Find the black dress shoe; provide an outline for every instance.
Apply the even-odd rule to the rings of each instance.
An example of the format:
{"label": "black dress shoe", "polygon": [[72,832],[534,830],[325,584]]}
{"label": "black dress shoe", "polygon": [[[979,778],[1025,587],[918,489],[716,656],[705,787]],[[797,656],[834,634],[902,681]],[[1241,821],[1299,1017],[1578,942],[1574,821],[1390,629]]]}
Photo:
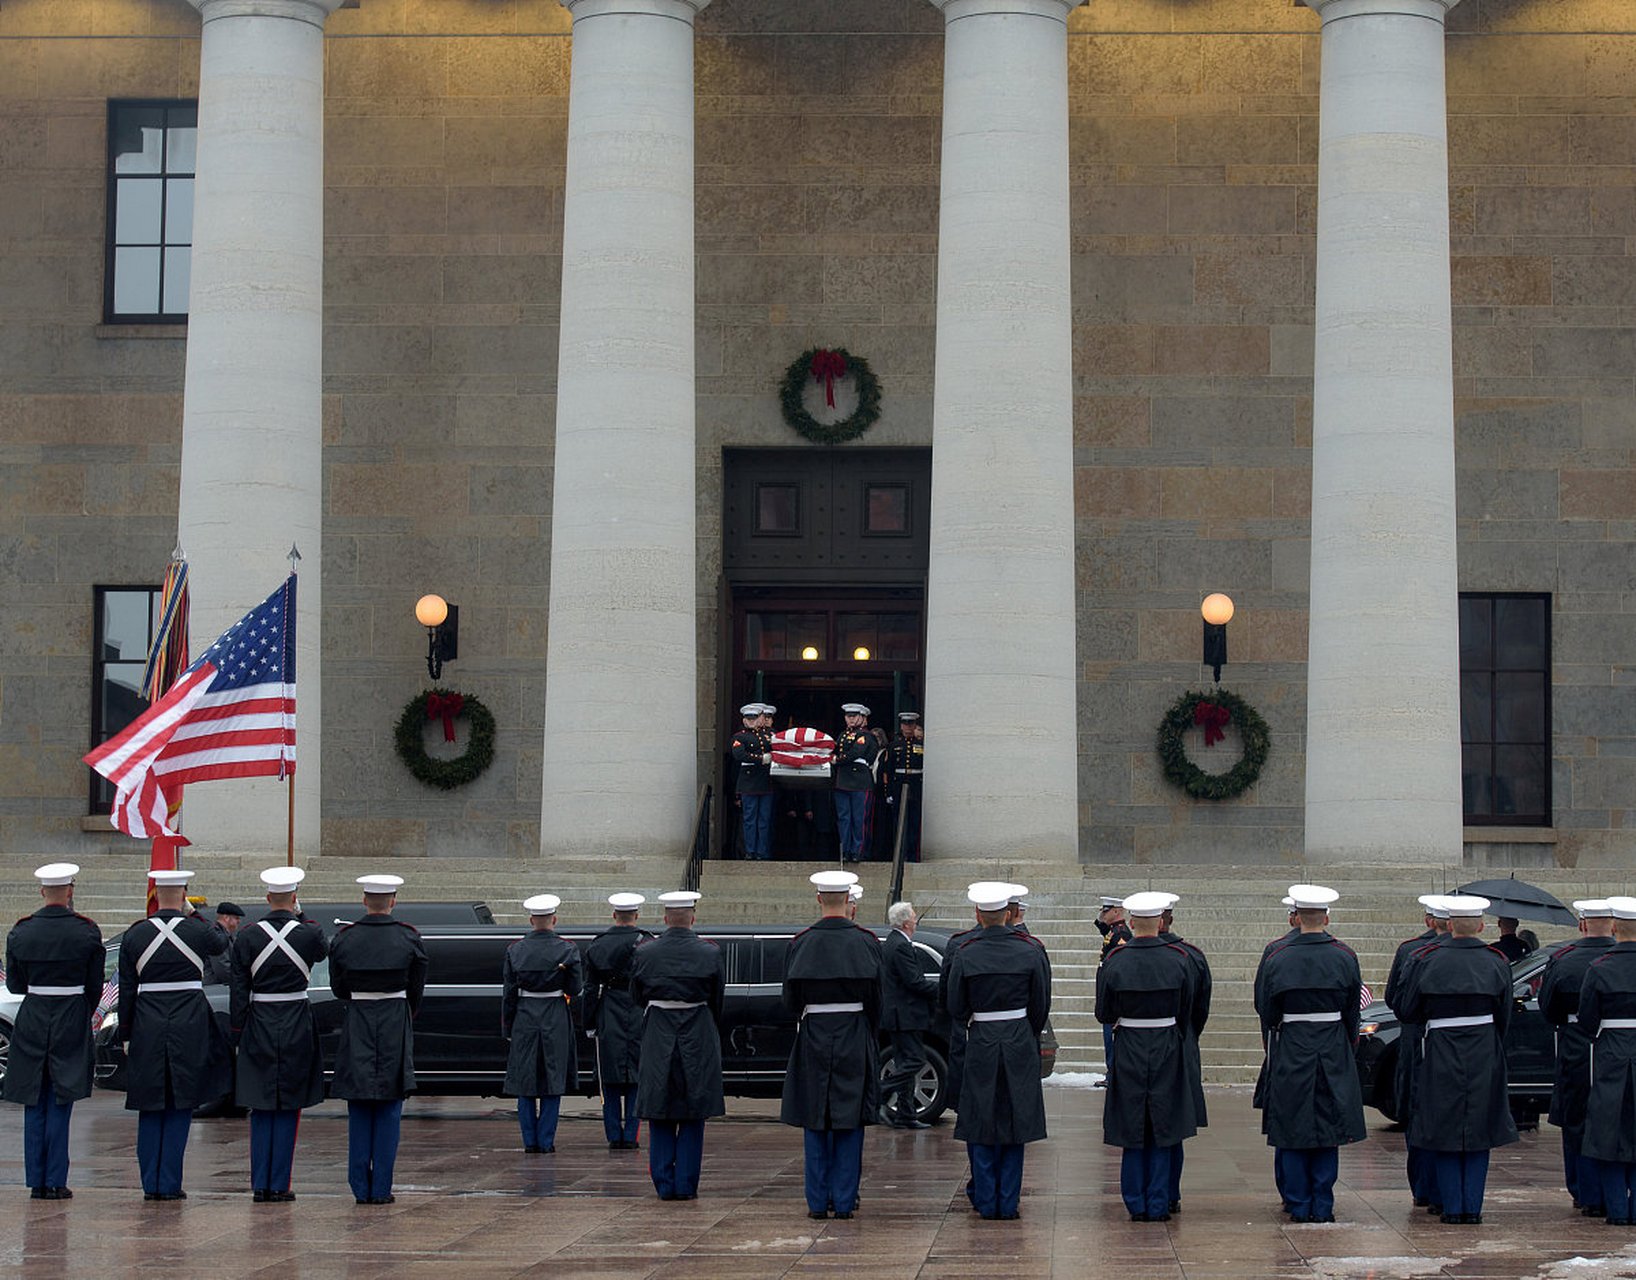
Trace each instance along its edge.
{"label": "black dress shoe", "polygon": [[30,1192],[30,1198],[37,1200],[44,1200],[54,1198],[48,1194],[48,1189],[44,1187],[33,1187]]}
{"label": "black dress shoe", "polygon": [[1433,1202],[1426,1205],[1426,1211],[1428,1215],[1439,1216],[1443,1215],[1443,1205]]}
{"label": "black dress shoe", "polygon": [[361,1206],[369,1205],[374,1203],[373,1200],[366,1198],[355,1198],[355,1204]]}
{"label": "black dress shoe", "polygon": [[544,1149],[536,1145],[525,1145],[522,1151],[526,1154],[540,1154]]}
{"label": "black dress shoe", "polygon": [[1167,1211],[1159,1214],[1150,1214],[1147,1219],[1152,1222],[1166,1222],[1170,1220],[1171,1214]]}
{"label": "black dress shoe", "polygon": [[1445,1224],[1463,1224],[1466,1220],[1466,1215],[1449,1213],[1442,1213],[1440,1216],[1440,1221]]}
{"label": "black dress shoe", "polygon": [[807,1215],[809,1219],[822,1221],[827,1220],[829,1215],[827,1210],[823,1211],[815,1211],[809,1210]]}
{"label": "black dress shoe", "polygon": [[1020,1219],[1020,1211],[1012,1211],[1010,1212],[1004,1212],[999,1215],[999,1219],[1008,1221]]}
{"label": "black dress shoe", "polygon": [[51,1188],[55,1193],[55,1198],[60,1200],[73,1199],[73,1191],[69,1187],[63,1186]]}
{"label": "black dress shoe", "polygon": [[1480,1214],[1469,1214],[1463,1215],[1463,1222],[1467,1225],[1482,1225],[1483,1221],[1482,1215]]}
{"label": "black dress shoe", "polygon": [[1333,1213],[1329,1214],[1313,1217],[1312,1221],[1320,1223],[1334,1223],[1336,1219]]}
{"label": "black dress shoe", "polygon": [[1169,1202],[1168,1211],[1172,1214],[1179,1213],[1181,1209],[1181,1201],[1178,1199]]}
{"label": "black dress shoe", "polygon": [[698,1197],[696,1193],[678,1193],[674,1198],[679,1201],[695,1201]]}
{"label": "black dress shoe", "polygon": [[1145,1222],[1150,1221],[1149,1215],[1144,1212],[1131,1212],[1128,1219],[1132,1222]]}
{"label": "black dress shoe", "polygon": [[144,1192],[143,1196],[144,1200],[150,1202],[162,1200],[160,1193],[150,1192]]}
{"label": "black dress shoe", "polygon": [[[1415,1208],[1426,1208],[1430,1203],[1425,1197],[1416,1197],[1412,1200]],[[1579,1207],[1577,1202],[1575,1202],[1575,1208]]]}
{"label": "black dress shoe", "polygon": [[542,1146],[534,1148],[537,1154],[554,1154],[556,1149],[553,1143],[549,1145]]}
{"label": "black dress shoe", "polygon": [[395,1203],[395,1195],[389,1194],[383,1197],[373,1197],[367,1202],[373,1205],[386,1205]]}
{"label": "black dress shoe", "polygon": [[252,1198],[254,1203],[264,1203],[268,1201],[269,1197],[269,1192],[264,1189],[258,1188],[253,1190]]}
{"label": "black dress shoe", "polygon": [[854,1211],[835,1211],[834,1218],[838,1220],[852,1220],[854,1216]]}
{"label": "black dress shoe", "polygon": [[1581,1208],[1582,1215],[1591,1218],[1606,1217],[1606,1205],[1591,1205]]}
{"label": "black dress shoe", "polygon": [[1634,1224],[1631,1219],[1608,1216],[1605,1220],[1607,1225],[1614,1226],[1623,1226],[1627,1227]]}
{"label": "black dress shoe", "polygon": [[282,1191],[268,1191],[267,1198],[269,1202],[287,1203],[292,1202],[296,1199],[296,1195],[293,1191],[286,1190]]}
{"label": "black dress shoe", "polygon": [[1292,1224],[1309,1224],[1315,1220],[1309,1215],[1303,1214],[1290,1214],[1290,1220]]}

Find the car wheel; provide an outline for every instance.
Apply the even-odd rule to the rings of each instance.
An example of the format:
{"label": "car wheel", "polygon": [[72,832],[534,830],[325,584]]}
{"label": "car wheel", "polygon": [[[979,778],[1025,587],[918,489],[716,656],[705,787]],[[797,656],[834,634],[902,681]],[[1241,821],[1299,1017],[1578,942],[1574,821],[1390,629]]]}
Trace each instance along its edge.
{"label": "car wheel", "polygon": [[9,1064],[9,1054],[12,1028],[9,1023],[0,1022],[0,1084],[3,1084]]}
{"label": "car wheel", "polygon": [[[924,1051],[926,1060],[914,1081],[915,1118],[930,1125],[942,1116],[948,1105],[947,1094],[948,1068],[946,1061],[937,1050],[928,1046]],[[881,1061],[881,1076],[883,1080],[893,1074],[894,1060],[886,1055]]]}

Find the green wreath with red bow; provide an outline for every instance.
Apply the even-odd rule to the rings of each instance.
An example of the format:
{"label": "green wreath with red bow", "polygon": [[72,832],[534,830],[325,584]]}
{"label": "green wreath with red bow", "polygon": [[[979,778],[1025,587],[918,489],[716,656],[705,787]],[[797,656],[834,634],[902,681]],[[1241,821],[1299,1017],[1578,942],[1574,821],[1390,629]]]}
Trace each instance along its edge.
{"label": "green wreath with red bow", "polygon": [[[475,697],[444,688],[435,688],[419,695],[407,703],[395,729],[395,751],[412,775],[428,786],[449,790],[468,784],[483,774],[492,765],[495,749],[496,721],[489,709]],[[455,742],[455,720],[465,718],[471,730],[466,749],[460,756],[445,760],[432,758],[425,749],[424,729],[428,720],[442,722],[444,741]]]}
{"label": "green wreath with red bow", "polygon": [[[786,371],[780,386],[780,400],[783,417],[789,426],[811,442],[836,445],[859,437],[877,421],[880,415],[881,391],[879,382],[866,361],[842,349],[815,349],[806,350]],[[804,407],[804,393],[809,380],[823,383],[827,407],[834,407],[834,383],[850,374],[854,378],[859,402],[851,415],[832,423],[821,423]]]}
{"label": "green wreath with red bow", "polygon": [[[1210,692],[1189,691],[1181,695],[1166,712],[1159,726],[1157,747],[1165,779],[1196,799],[1223,800],[1241,796],[1256,783],[1270,752],[1270,730],[1265,720],[1247,701],[1228,691],[1218,688]],[[1242,753],[1234,766],[1223,773],[1207,773],[1188,757],[1184,736],[1189,728],[1202,727],[1206,749],[1221,741],[1228,724],[1237,726],[1242,742]]]}

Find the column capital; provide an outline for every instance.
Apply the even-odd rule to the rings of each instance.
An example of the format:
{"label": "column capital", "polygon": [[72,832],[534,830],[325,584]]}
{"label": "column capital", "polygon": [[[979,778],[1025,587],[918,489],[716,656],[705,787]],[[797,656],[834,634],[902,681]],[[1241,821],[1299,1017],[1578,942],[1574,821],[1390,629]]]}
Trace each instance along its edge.
{"label": "column capital", "polygon": [[559,0],[576,22],[586,18],[611,15],[649,16],[669,18],[692,24],[697,14],[710,4],[712,0]]}
{"label": "column capital", "polygon": [[1324,23],[1350,17],[1363,16],[1405,16],[1422,17],[1442,24],[1448,12],[1461,0],[1302,0],[1306,5],[1316,11]]}
{"label": "column capital", "polygon": [[303,21],[322,28],[330,14],[340,7],[345,0],[187,0],[199,11],[204,22],[231,17],[257,16],[281,18]]}
{"label": "column capital", "polygon": [[928,0],[944,14],[946,23],[973,16],[1008,15],[1036,16],[1064,22],[1071,11],[1083,4],[1086,0]]}

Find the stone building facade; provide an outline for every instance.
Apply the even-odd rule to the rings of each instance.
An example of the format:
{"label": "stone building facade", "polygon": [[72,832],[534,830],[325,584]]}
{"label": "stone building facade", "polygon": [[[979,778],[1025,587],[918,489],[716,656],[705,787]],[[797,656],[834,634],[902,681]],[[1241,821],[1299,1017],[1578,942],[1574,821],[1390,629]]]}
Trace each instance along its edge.
{"label": "stone building facade", "polygon": [[[1299,862],[1304,838],[1321,42],[1318,14],[1284,0],[1096,0],[1067,14],[1075,686],[1078,857],[1092,862]],[[558,0],[364,0],[330,14],[323,28],[322,553],[302,566],[322,583],[322,658],[301,679],[322,692],[321,800],[308,850],[400,856],[538,856],[545,753],[576,750],[545,737],[571,17]],[[1550,821],[1466,828],[1467,861],[1620,866],[1636,847],[1625,817],[1636,781],[1636,18],[1623,0],[1463,0],[1445,18],[1459,590],[1550,596]],[[87,815],[94,588],[157,583],[177,535],[187,328],[104,323],[109,100],[197,97],[201,18],[185,0],[0,0],[0,854],[24,858],[104,849],[121,840]],[[780,418],[776,386],[806,348],[841,347],[868,358],[884,390],[881,421],[849,449],[933,447],[946,18],[926,0],[713,0],[694,20],[696,782],[719,783],[724,734],[738,699],[723,585],[725,450],[811,449]],[[1236,599],[1225,682],[1267,717],[1273,748],[1258,786],[1233,802],[1190,801],[1163,779],[1153,743],[1159,717],[1183,689],[1200,686],[1198,599],[1216,589]],[[461,606],[460,658],[446,678],[489,705],[499,724],[496,763],[473,785],[449,794],[418,785],[393,756],[393,723],[426,680],[414,598],[437,590]],[[643,706],[602,709],[631,739],[632,772],[608,792],[642,791]],[[283,572],[280,544],[238,606],[258,601]],[[278,847],[283,828],[242,835],[247,847]]]}

